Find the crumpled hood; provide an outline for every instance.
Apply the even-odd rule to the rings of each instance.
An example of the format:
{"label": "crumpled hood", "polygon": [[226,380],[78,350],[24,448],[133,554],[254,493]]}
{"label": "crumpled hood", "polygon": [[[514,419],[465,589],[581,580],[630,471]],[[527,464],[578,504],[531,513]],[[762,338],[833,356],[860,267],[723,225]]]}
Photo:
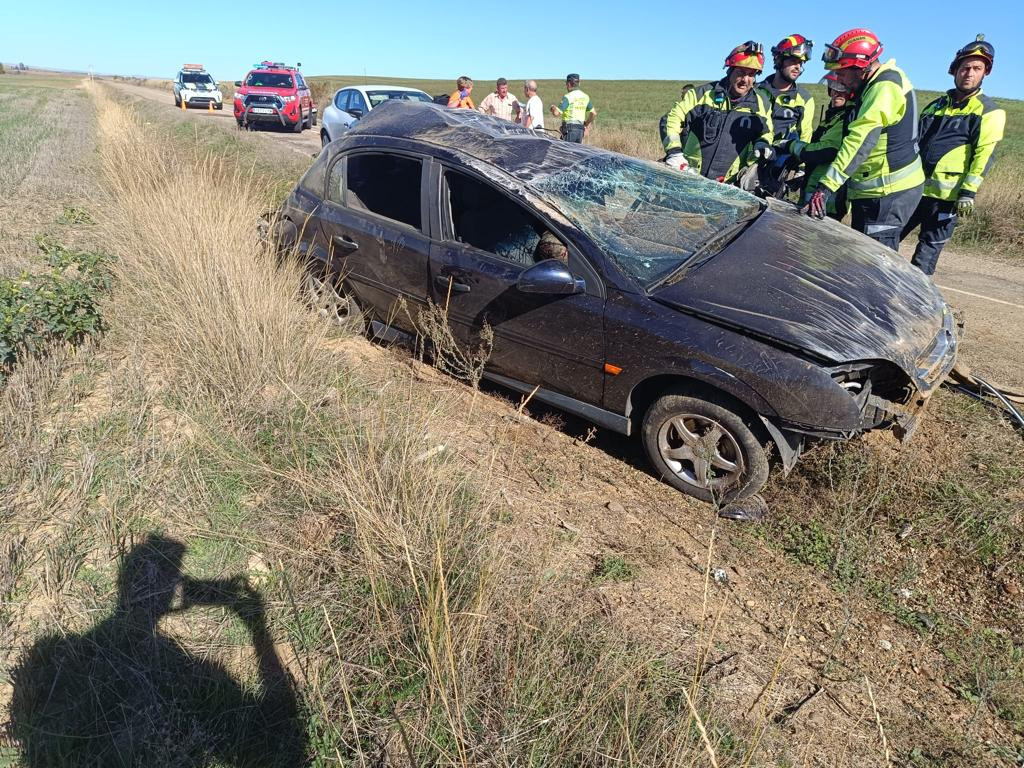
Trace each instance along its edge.
{"label": "crumpled hood", "polygon": [[929,278],[903,258],[872,240],[830,220],[816,221],[787,206],[773,205],[724,250],[674,284],[654,290],[651,297],[663,303],[839,363],[875,359],[891,360],[913,378],[916,360],[927,350],[942,326],[943,299]]}

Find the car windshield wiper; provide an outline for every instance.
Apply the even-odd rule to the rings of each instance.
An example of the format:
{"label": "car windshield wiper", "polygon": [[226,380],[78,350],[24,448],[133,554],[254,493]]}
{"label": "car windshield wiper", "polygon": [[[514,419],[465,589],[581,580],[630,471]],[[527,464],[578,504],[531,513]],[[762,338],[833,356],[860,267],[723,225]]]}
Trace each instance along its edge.
{"label": "car windshield wiper", "polygon": [[739,219],[713,235],[698,246],[690,256],[677,267],[664,276],[651,283],[646,289],[650,292],[662,286],[674,284],[684,277],[687,272],[706,262],[721,251],[761,215],[768,206],[762,206],[749,215]]}

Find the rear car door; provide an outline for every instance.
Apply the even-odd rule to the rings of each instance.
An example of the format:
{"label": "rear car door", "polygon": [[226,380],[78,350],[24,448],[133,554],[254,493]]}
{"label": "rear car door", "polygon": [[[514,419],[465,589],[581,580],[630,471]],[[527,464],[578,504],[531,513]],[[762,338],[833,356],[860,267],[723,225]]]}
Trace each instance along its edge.
{"label": "rear car door", "polygon": [[361,308],[385,323],[409,332],[415,332],[414,321],[427,300],[427,280],[430,240],[426,233],[426,220],[423,194],[428,167],[423,158],[416,155],[379,150],[355,150],[336,159],[328,171],[328,188],[320,220],[332,259],[332,270],[341,277],[347,290],[351,291]]}
{"label": "rear car door", "polygon": [[[476,349],[485,324],[493,331],[493,343],[487,371],[598,405],[603,394],[605,341],[603,328],[604,286],[593,269],[559,229],[520,199],[515,199],[482,177],[435,163],[430,187],[438,193],[432,209],[437,226],[430,256],[430,286],[435,304],[447,308],[448,321],[456,339],[468,349]],[[551,253],[552,239],[560,244],[570,272],[586,282],[585,294],[553,295],[520,292],[515,285],[524,271]],[[538,247],[543,237],[547,245]]]}

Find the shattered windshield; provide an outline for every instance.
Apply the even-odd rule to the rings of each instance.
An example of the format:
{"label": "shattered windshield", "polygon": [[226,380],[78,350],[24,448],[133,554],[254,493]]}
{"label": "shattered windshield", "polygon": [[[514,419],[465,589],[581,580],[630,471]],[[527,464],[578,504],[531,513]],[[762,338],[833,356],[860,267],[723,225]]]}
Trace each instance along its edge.
{"label": "shattered windshield", "polygon": [[578,225],[623,270],[646,286],[656,282],[678,268],[704,244],[733,223],[755,217],[764,206],[753,196],[736,188],[659,166],[652,163],[621,156],[604,155],[591,158],[570,168],[532,182],[534,188],[552,198],[551,202]]}

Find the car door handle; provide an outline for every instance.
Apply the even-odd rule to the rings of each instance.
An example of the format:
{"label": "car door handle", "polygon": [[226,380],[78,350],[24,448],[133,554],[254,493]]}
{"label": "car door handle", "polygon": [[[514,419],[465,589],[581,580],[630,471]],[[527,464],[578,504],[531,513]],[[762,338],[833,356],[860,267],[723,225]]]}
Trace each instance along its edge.
{"label": "car door handle", "polygon": [[347,236],[336,235],[332,237],[332,244],[334,248],[346,253],[350,253],[358,250],[359,244]]}
{"label": "car door handle", "polygon": [[470,291],[470,285],[455,280],[454,277],[447,275],[440,275],[435,278],[435,283],[442,291],[446,292],[450,289],[452,293],[465,293]]}

